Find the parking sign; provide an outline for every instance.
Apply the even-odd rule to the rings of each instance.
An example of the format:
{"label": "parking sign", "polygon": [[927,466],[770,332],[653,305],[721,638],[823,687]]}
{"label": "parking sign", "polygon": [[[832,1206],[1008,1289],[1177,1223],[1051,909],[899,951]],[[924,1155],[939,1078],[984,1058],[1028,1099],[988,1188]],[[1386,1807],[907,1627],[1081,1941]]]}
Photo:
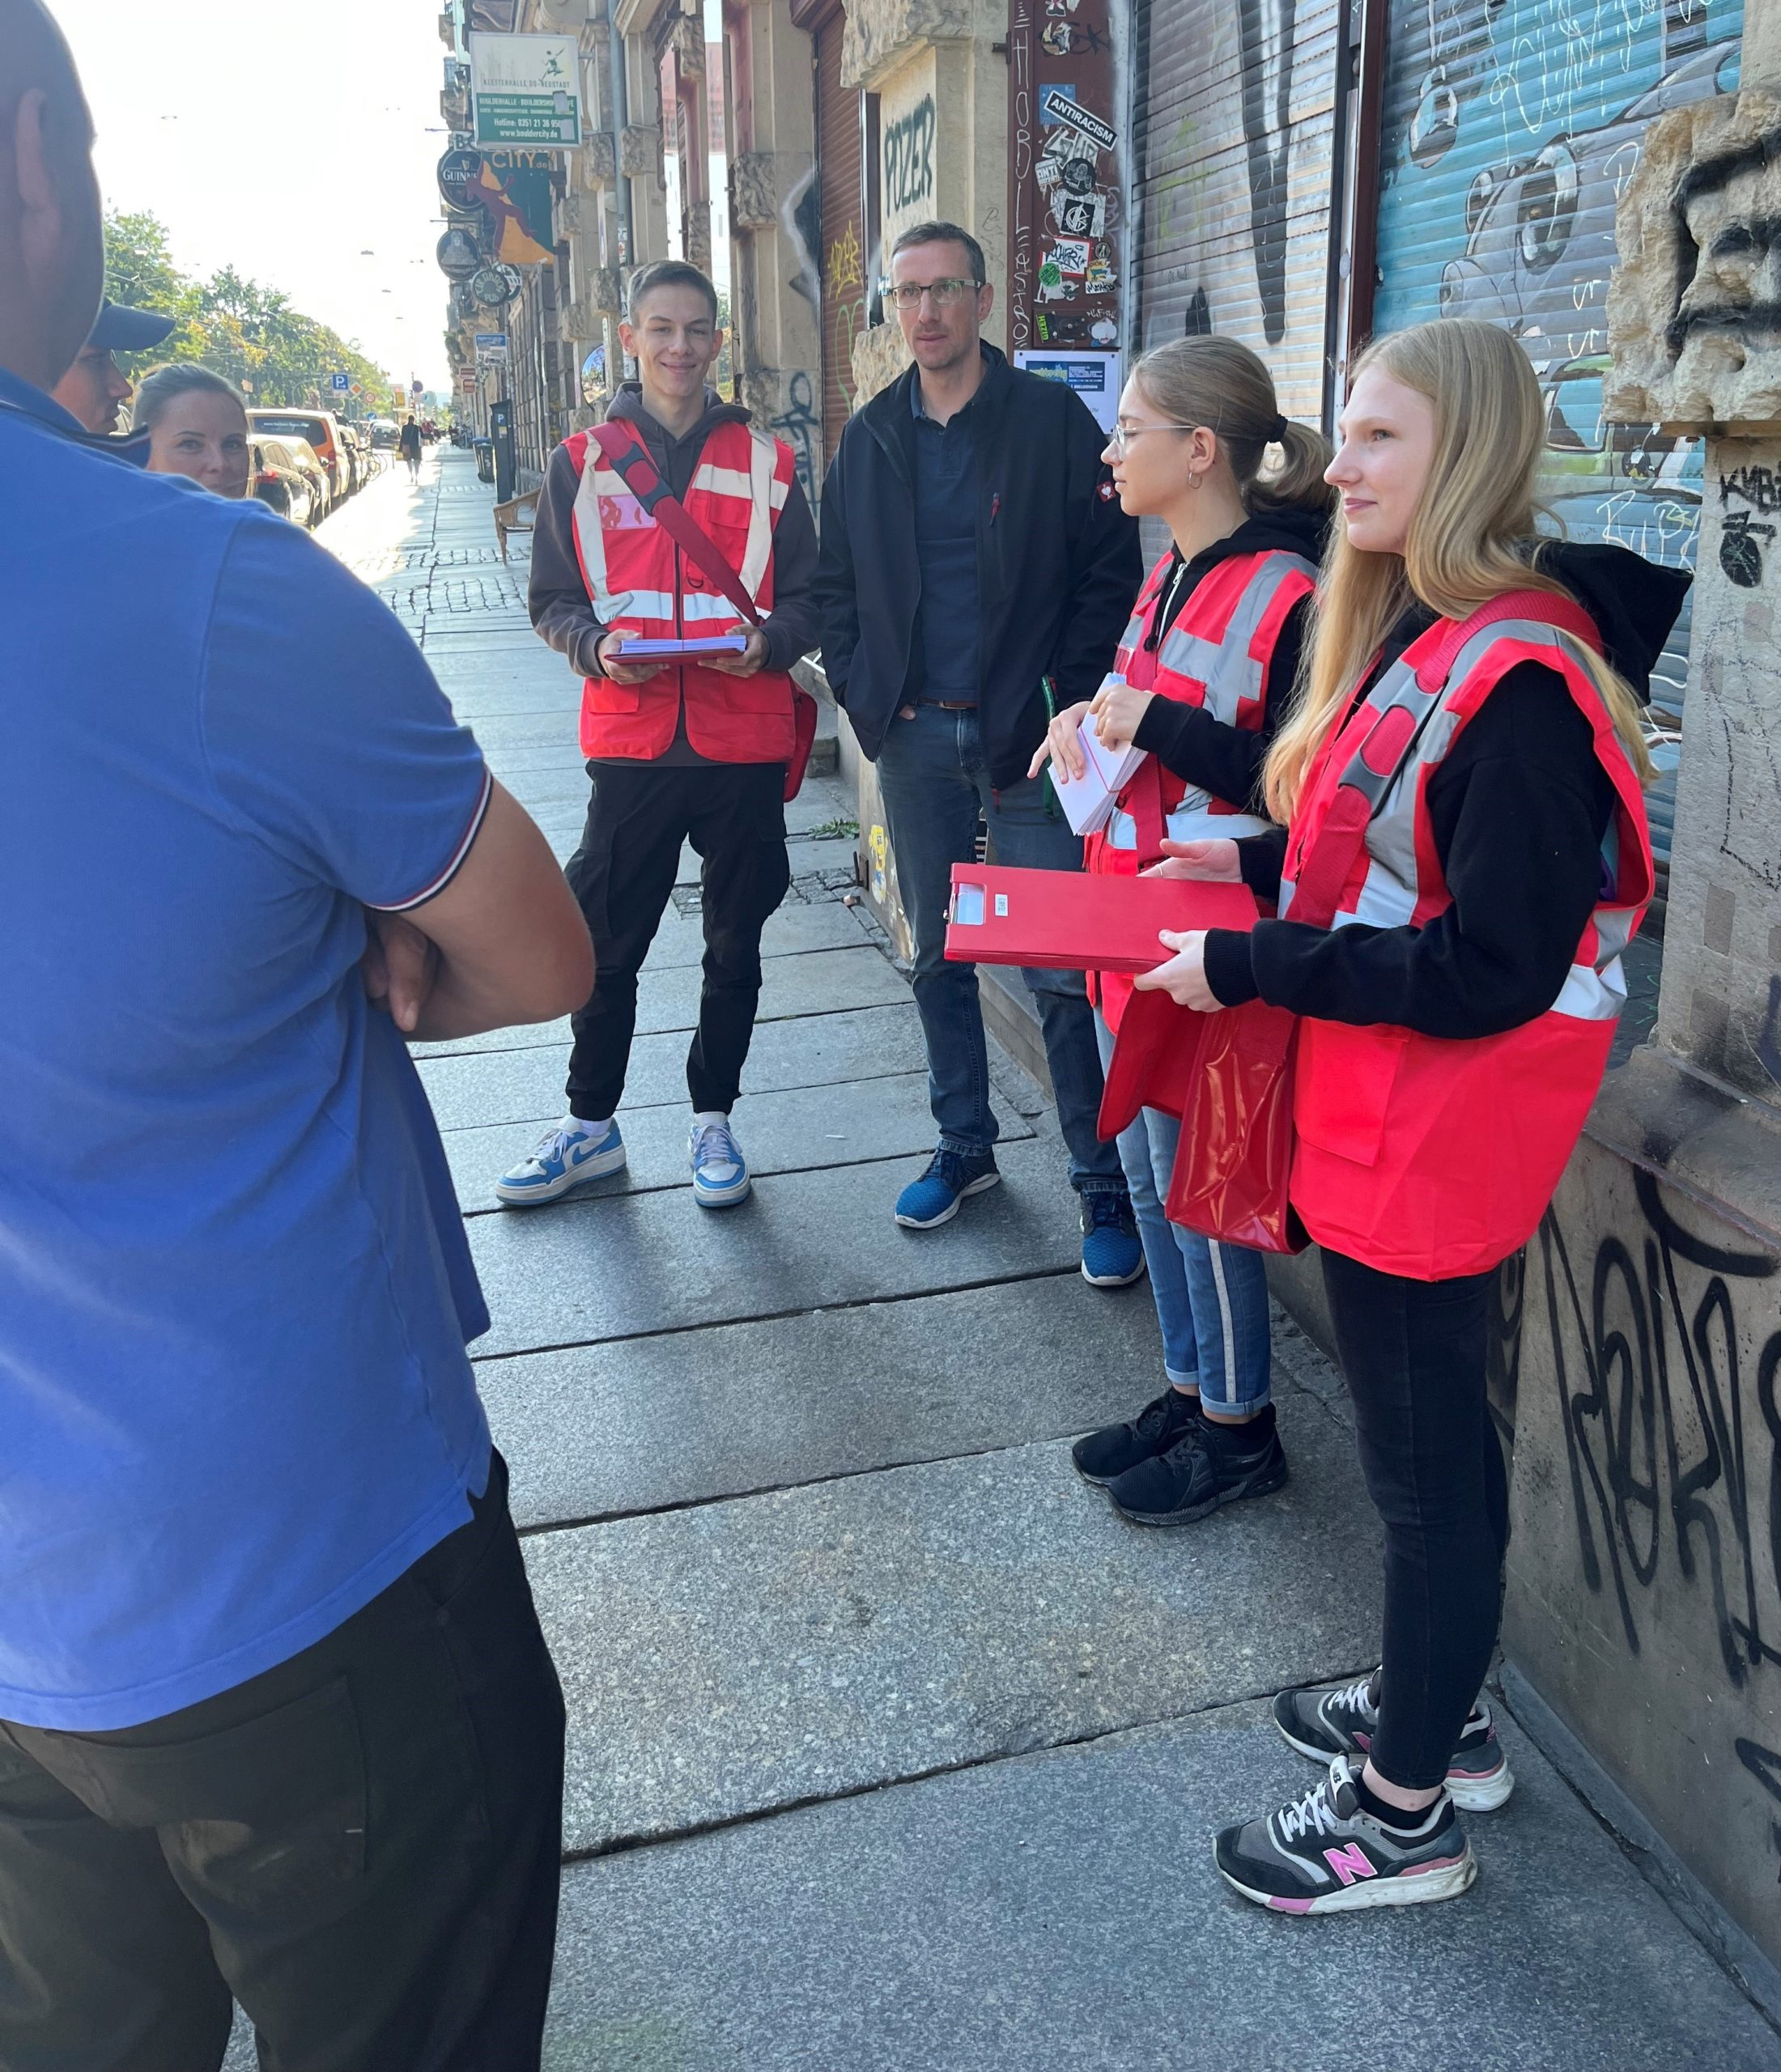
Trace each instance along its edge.
{"label": "parking sign", "polygon": [[348,393],[351,386],[350,376],[343,372],[335,372],[330,376],[331,388],[335,393]]}

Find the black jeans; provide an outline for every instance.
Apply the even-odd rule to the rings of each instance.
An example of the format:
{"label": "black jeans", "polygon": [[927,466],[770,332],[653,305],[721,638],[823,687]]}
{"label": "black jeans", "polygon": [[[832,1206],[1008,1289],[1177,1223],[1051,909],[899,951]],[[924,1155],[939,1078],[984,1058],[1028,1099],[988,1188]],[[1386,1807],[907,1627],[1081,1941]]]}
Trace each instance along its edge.
{"label": "black jeans", "polygon": [[497,1454],[477,1514],[330,1636],[277,1668],[188,1709],[126,1730],[81,1735],[0,1725],[0,2065],[7,2072],[204,2072],[221,2064],[232,2027],[231,1990],[256,2024],[266,2072],[507,2072],[538,2067],[553,1958],[560,1861],[564,1711],[555,1671],[538,1624]]}
{"label": "black jeans", "polygon": [[1367,1487],[1385,1527],[1384,1607],[1379,1726],[1370,1756],[1382,1777],[1409,1790],[1439,1785],[1488,1666],[1498,1625],[1503,1565],[1508,1538],[1507,1480],[1486,1394],[1486,1303],[1494,1272],[1427,1284],[1376,1271],[1326,1249],[1321,1259],[1340,1357],[1354,1408],[1359,1454]]}
{"label": "black jeans", "polygon": [[574,1039],[566,1091],[570,1113],[590,1120],[614,1115],[623,1093],[635,1019],[638,974],[671,896],[683,841],[689,839],[701,859],[705,950],[699,1017],[686,1064],[689,1093],[694,1110],[728,1112],[734,1105],[750,1042],[761,983],[760,932],[789,886],[783,800],[784,764],[669,765],[589,762],[593,790],[581,844],[565,868],[593,940],[597,974],[593,996],[572,1020]]}

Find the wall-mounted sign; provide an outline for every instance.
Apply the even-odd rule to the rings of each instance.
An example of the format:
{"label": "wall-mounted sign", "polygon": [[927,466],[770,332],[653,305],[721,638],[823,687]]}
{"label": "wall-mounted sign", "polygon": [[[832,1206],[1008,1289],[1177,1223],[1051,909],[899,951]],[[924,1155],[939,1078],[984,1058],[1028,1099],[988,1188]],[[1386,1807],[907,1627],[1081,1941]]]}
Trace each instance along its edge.
{"label": "wall-mounted sign", "polygon": [[521,277],[513,266],[498,263],[482,266],[468,282],[469,292],[476,304],[486,308],[502,308],[517,295],[522,286]]}
{"label": "wall-mounted sign", "polygon": [[463,210],[477,206],[470,194],[482,171],[483,161],[481,153],[471,148],[454,148],[445,152],[438,163],[437,176],[441,197],[448,208]]}
{"label": "wall-mounted sign", "polygon": [[483,261],[474,238],[462,227],[454,226],[444,231],[436,248],[436,257],[443,272],[453,281],[466,280],[482,265]]}
{"label": "wall-mounted sign", "polygon": [[491,223],[493,257],[510,265],[545,264],[554,260],[551,175],[555,161],[552,152],[538,150],[490,151],[482,160],[478,178],[469,190],[470,203],[485,210]]}
{"label": "wall-mounted sign", "polygon": [[478,145],[578,146],[582,139],[577,41],[572,36],[506,35],[474,30],[468,37],[472,73],[473,134]]}
{"label": "wall-mounted sign", "polygon": [[477,361],[504,364],[508,356],[508,333],[478,333],[473,334]]}
{"label": "wall-mounted sign", "polygon": [[1111,435],[1116,425],[1121,384],[1121,355],[1116,352],[1074,352],[1018,349],[1013,356],[1017,367],[1068,385],[1086,405],[1103,431]]}

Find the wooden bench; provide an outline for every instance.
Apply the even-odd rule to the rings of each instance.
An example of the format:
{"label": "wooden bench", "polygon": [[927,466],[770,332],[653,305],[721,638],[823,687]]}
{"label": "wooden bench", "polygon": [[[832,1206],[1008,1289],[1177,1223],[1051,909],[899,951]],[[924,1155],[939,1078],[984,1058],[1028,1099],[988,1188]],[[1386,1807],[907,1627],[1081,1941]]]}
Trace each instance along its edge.
{"label": "wooden bench", "polygon": [[504,503],[494,505],[493,516],[503,563],[508,561],[508,535],[510,530],[531,531],[534,527],[541,490],[534,488]]}

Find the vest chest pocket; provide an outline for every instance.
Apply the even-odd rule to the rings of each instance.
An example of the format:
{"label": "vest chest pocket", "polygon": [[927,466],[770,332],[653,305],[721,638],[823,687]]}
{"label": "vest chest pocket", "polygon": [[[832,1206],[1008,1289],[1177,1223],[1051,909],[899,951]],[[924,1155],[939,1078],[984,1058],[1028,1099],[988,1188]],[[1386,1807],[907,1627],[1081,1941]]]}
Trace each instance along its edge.
{"label": "vest chest pocket", "polygon": [[1294,1087],[1294,1122],[1297,1134],[1315,1147],[1365,1167],[1378,1160],[1389,1108],[1410,1033],[1405,1030],[1383,1025],[1358,1026],[1307,1017],[1300,1022]]}

